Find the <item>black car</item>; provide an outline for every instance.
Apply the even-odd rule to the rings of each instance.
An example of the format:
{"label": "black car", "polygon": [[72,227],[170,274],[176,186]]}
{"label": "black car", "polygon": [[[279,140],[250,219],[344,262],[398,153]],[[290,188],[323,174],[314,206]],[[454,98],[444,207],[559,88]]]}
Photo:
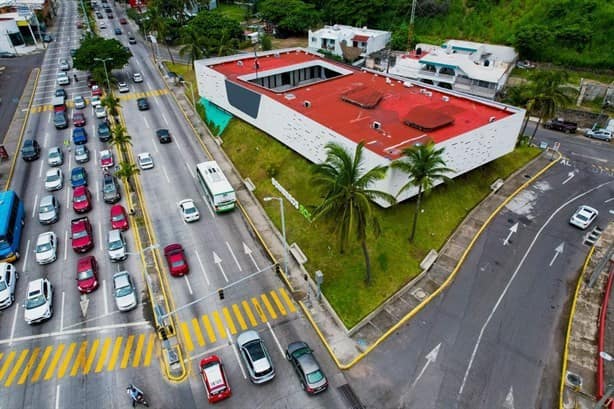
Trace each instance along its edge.
{"label": "black car", "polygon": [[98,135],[99,139],[101,142],[105,142],[109,141],[111,137],[110,128],[108,123],[106,119],[99,122],[98,127]]}
{"label": "black car", "polygon": [[119,28],[115,28],[114,31],[115,35],[121,35],[122,33],[121,29]]}
{"label": "black car", "polygon": [[59,88],[55,90],[55,97],[62,97],[66,99],[67,98],[67,94],[64,88]]}
{"label": "black car", "polygon": [[138,98],[137,101],[137,105],[139,110],[148,110],[149,108],[147,98],[142,97],[144,98]]}
{"label": "black car", "polygon": [[54,125],[56,129],[64,129],[68,127],[68,122],[65,111],[59,111],[54,113],[54,120],[53,118]]}
{"label": "black car", "polygon": [[119,190],[119,186],[115,177],[109,173],[105,173],[103,177],[103,199],[105,203],[113,204],[121,200],[121,196]]}
{"label": "black car", "polygon": [[307,343],[300,341],[289,344],[286,353],[286,358],[289,360],[298,376],[304,390],[308,393],[313,395],[325,391],[328,387],[328,383],[326,378]]}
{"label": "black car", "polygon": [[40,155],[40,147],[36,140],[26,139],[23,144],[21,151],[23,160],[26,161],[32,161],[38,159]]}
{"label": "black car", "polygon": [[5,51],[1,51],[3,52],[0,52],[0,58],[12,58],[16,57],[16,54],[12,52]]}
{"label": "black car", "polygon": [[75,57],[76,53],[77,53],[77,49],[72,48],[71,47],[70,52],[71,57]]}
{"label": "black car", "polygon": [[159,129],[157,130],[156,131],[156,135],[161,143],[170,143],[171,141],[170,133],[169,133],[168,129]]}
{"label": "black car", "polygon": [[96,12],[96,15],[97,19],[103,19],[103,17],[102,13],[98,12]]}
{"label": "black car", "polygon": [[45,43],[49,43],[53,41],[53,37],[51,35],[47,34],[43,34],[42,39],[43,42]]}

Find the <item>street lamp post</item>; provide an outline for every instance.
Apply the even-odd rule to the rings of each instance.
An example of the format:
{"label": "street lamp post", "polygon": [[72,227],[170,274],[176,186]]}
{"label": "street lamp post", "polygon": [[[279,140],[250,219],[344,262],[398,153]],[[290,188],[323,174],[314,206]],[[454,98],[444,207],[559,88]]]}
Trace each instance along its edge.
{"label": "street lamp post", "polygon": [[284,245],[284,270],[285,274],[289,275],[288,266],[288,249],[286,235],[285,223],[284,206],[284,202],[282,198],[278,197],[264,197],[263,200],[268,202],[269,201],[275,200],[279,201],[280,205],[280,211],[282,227],[282,234]]}
{"label": "street lamp post", "polygon": [[195,107],[196,105],[196,100],[195,102],[193,87],[191,82],[184,79],[183,82],[188,84],[189,85],[192,99],[192,103]]}
{"label": "street lamp post", "polygon": [[107,86],[110,93],[111,91],[111,90],[109,78],[107,69],[106,64],[107,61],[111,61],[114,59],[111,57],[110,57],[102,59],[103,58],[94,58],[94,61],[101,61],[103,64],[104,69],[107,83]]}

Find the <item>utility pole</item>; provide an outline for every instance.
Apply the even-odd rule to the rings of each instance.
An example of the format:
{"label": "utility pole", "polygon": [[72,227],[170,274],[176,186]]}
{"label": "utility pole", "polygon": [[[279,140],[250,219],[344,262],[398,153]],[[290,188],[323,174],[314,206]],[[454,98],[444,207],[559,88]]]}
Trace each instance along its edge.
{"label": "utility pole", "polygon": [[414,30],[414,26],[415,12],[417,0],[412,0],[412,5],[411,10],[410,21],[408,31],[408,51],[411,51],[412,47],[412,42]]}

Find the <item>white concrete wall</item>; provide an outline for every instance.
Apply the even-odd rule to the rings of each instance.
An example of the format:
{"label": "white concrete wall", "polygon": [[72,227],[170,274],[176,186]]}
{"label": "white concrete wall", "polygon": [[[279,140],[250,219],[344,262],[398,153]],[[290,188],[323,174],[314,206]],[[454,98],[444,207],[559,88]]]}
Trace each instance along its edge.
{"label": "white concrete wall", "polygon": [[16,24],[15,20],[2,20],[0,23],[0,51],[5,52],[10,52],[14,53],[15,49],[11,43],[9,37],[7,33],[14,33],[19,32],[18,28]]}

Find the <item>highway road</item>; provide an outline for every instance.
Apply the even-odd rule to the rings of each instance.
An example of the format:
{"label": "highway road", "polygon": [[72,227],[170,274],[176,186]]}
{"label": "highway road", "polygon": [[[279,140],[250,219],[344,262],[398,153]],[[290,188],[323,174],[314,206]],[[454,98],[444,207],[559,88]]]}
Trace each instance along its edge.
{"label": "highway road", "polygon": [[370,407],[431,409],[440,408],[553,408],[558,394],[562,347],[568,303],[575,287],[577,275],[589,249],[584,240],[586,233],[568,224],[570,216],[581,203],[598,208],[600,214],[594,226],[605,226],[614,216],[614,147],[602,142],[540,130],[536,141],[560,142],[564,159],[511,201],[486,229],[471,251],[451,286],[347,374],[363,402]]}
{"label": "highway road", "polygon": [[[239,210],[218,216],[211,209],[195,179],[195,164],[208,158],[167,89],[144,44],[129,45],[134,56],[127,67],[109,74],[129,82],[130,92],[119,95],[128,133],[132,136],[132,153],[151,152],[155,163],[154,169],[143,171],[139,177],[159,252],[167,244],[177,242],[184,246],[191,273],[182,277],[169,277],[171,305],[178,310],[176,314],[190,372],[187,382],[176,384],[167,381],[160,366],[160,347],[150,322],[152,310],[147,303],[141,263],[131,229],[126,232],[130,254],[125,262],[110,263],[103,240],[110,227],[109,206],[101,198],[100,151],[109,147],[96,137],[96,120],[89,104],[83,111],[86,115],[90,161],[85,164],[94,208],[87,214],[93,226],[95,247],[86,255],[94,255],[99,263],[99,288],[89,295],[85,318],[75,280],[78,255],[70,247],[70,220],[76,216],[71,206],[70,170],[75,166],[74,153],[64,147],[64,188],[54,193],[61,204],[61,218],[55,225],[43,226],[36,221],[37,202],[45,195],[43,180],[47,168],[46,153],[51,146],[63,146],[74,128],[55,130],[52,119],[51,98],[56,87],[59,58],[69,58],[69,49],[78,47],[77,2],[62,2],[59,10],[58,33],[46,52],[30,118],[24,138],[35,138],[42,147],[41,158],[29,164],[19,159],[11,186],[24,200],[27,215],[22,244],[22,258],[15,263],[20,274],[15,304],[0,315],[0,399],[7,408],[81,408],[105,401],[104,408],[125,407],[130,402],[124,391],[126,384],[133,382],[144,390],[154,408],[193,408],[205,406],[206,398],[198,370],[198,361],[213,352],[223,359],[233,392],[231,399],[218,405],[222,407],[280,408],[290,407],[329,408],[345,407],[337,388],[342,378],[302,313],[274,272],[271,263]],[[291,366],[284,358],[285,346],[298,339],[309,342],[330,380],[330,390],[316,397],[309,397],[303,392]],[[264,339],[276,368],[276,379],[257,387],[248,381],[235,344],[237,333],[254,328]],[[46,322],[31,327],[24,322],[22,304],[29,281],[41,277],[49,278],[54,287],[54,316]],[[113,272],[129,270],[139,294],[139,307],[127,313],[119,312],[114,304],[111,279]],[[59,241],[58,260],[41,267],[34,261],[33,246],[38,234],[50,230],[57,234]],[[119,40],[128,45],[126,33],[137,28],[120,25],[121,10],[117,7],[114,19],[104,19],[108,28],[101,30],[101,35]],[[180,217],[176,202],[184,198],[193,198],[201,212],[201,221],[186,225]],[[70,70],[71,84],[65,87],[70,101],[76,95],[90,96],[84,73],[76,72],[81,81],[75,82]],[[169,128],[173,139],[171,144],[161,145],[154,135],[157,128]],[[135,99],[144,96],[149,99],[150,111],[138,111]],[[135,71],[142,72],[145,82],[136,84],[128,80]],[[224,301],[218,298],[216,290],[227,286]],[[113,34],[114,27],[122,27],[122,35]]]}

